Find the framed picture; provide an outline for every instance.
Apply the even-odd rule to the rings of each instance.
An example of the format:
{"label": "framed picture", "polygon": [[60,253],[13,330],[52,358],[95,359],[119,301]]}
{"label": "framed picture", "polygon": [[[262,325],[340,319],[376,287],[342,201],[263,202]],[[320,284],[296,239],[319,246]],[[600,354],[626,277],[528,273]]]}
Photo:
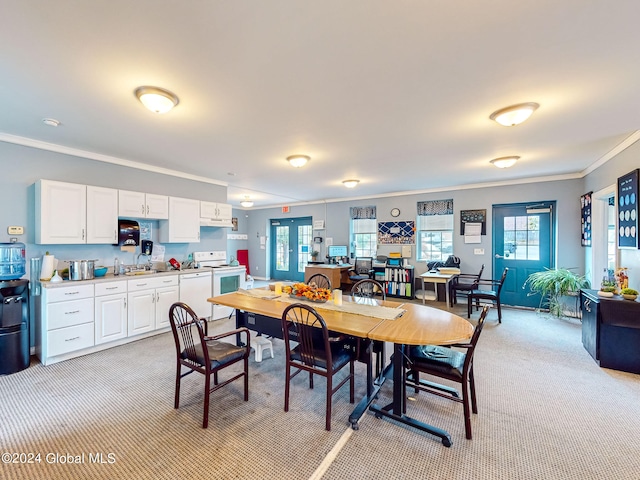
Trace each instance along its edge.
{"label": "framed picture", "polygon": [[638,217],[638,182],[640,169],[637,169],[627,174],[618,178],[617,187],[618,219],[618,248],[638,248]]}
{"label": "framed picture", "polygon": [[581,202],[581,245],[586,247],[591,245],[591,211],[592,195],[592,191],[581,196],[580,200]]}
{"label": "framed picture", "polygon": [[238,231],[238,218],[236,217],[232,217],[232,231]]}

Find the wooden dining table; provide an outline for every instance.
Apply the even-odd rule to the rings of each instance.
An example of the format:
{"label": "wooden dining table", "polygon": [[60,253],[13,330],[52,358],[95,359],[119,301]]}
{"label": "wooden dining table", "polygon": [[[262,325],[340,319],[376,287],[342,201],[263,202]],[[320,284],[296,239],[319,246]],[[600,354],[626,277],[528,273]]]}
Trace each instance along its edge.
{"label": "wooden dining table", "polygon": [[[473,332],[473,325],[463,318],[446,311],[418,304],[375,299],[356,299],[343,294],[343,305],[354,303],[366,303],[399,310],[398,318],[386,319],[333,309],[323,308],[323,304],[312,304],[325,320],[328,330],[363,339],[366,351],[361,360],[367,365],[367,393],[348,418],[353,428],[358,430],[358,421],[368,408],[375,412],[378,417],[385,416],[440,437],[444,445],[451,446],[451,440],[447,432],[417,421],[405,415],[404,380],[404,366],[402,362],[406,345],[436,344],[441,345],[460,343],[470,340]],[[286,307],[291,304],[291,300],[274,297],[270,289],[254,289],[244,293],[236,292],[209,298],[209,302],[236,308],[236,327],[246,327],[259,333],[282,338],[281,317]],[[372,341],[389,342],[394,344],[394,361],[375,378],[372,372],[373,354]],[[373,404],[385,379],[393,375],[393,402],[383,408]],[[308,303],[301,299],[299,303]],[[261,297],[263,291],[265,299]]]}

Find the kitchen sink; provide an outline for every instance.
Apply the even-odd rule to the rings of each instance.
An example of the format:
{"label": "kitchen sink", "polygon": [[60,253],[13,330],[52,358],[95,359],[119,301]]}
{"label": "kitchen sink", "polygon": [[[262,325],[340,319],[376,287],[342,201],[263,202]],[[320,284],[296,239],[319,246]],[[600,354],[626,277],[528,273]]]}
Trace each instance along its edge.
{"label": "kitchen sink", "polygon": [[146,275],[153,274],[157,273],[157,270],[133,270],[135,271],[126,272],[125,275],[128,276],[133,276]]}

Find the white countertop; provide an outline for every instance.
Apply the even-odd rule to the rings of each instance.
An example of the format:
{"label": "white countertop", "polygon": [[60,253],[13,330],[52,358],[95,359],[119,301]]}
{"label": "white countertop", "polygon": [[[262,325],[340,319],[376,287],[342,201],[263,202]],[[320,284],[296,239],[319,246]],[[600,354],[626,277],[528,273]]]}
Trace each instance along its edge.
{"label": "white countertop", "polygon": [[153,274],[133,275],[119,275],[115,276],[111,272],[102,277],[98,277],[88,280],[79,280],[75,281],[65,280],[61,282],[53,283],[49,281],[42,281],[41,283],[44,288],[55,288],[86,284],[93,284],[112,281],[123,281],[135,279],[139,279],[145,277],[156,277],[177,275],[202,271],[205,269],[185,269],[181,270],[177,270],[159,271]]}

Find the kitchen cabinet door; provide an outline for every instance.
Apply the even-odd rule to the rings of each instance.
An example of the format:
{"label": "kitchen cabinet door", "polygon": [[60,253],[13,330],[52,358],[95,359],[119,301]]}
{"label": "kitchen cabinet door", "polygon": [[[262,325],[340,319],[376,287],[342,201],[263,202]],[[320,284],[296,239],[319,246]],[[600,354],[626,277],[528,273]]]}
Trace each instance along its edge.
{"label": "kitchen cabinet door", "polygon": [[90,186],[86,186],[87,209],[86,226],[87,230],[86,243],[91,244],[118,244],[118,190],[109,188]]}
{"label": "kitchen cabinet door", "polygon": [[118,216],[123,217],[144,218],[146,213],[145,194],[141,192],[118,190]]}
{"label": "kitchen cabinet door", "polygon": [[207,220],[218,221],[221,223],[231,224],[232,218],[232,205],[220,203],[201,201],[200,204],[200,217]]}
{"label": "kitchen cabinet door", "polygon": [[169,308],[175,303],[179,301],[180,291],[179,286],[172,286],[170,287],[165,287],[156,289],[156,329],[170,326],[169,315]]}
{"label": "kitchen cabinet door", "polygon": [[196,200],[176,197],[169,197],[169,218],[165,221],[160,221],[159,234],[160,242],[177,243],[189,243],[200,242],[200,201]]}
{"label": "kitchen cabinet door", "polygon": [[127,337],[128,331],[127,306],[127,293],[101,296],[95,298],[95,343],[96,345]]}
{"label": "kitchen cabinet door", "polygon": [[164,195],[150,194],[145,194],[146,212],[146,218],[159,219],[168,219],[169,215],[168,202],[168,196]]}
{"label": "kitchen cabinet door", "polygon": [[128,323],[127,330],[127,335],[131,336],[150,331],[155,330],[155,307],[156,303],[155,294],[155,289],[132,292],[128,293],[127,312],[127,319]]}
{"label": "kitchen cabinet door", "polygon": [[86,244],[86,185],[46,180],[39,180],[35,185],[35,244]]}
{"label": "kitchen cabinet door", "polygon": [[228,204],[222,204],[217,204],[218,212],[218,218],[224,223],[230,224],[232,221],[232,205]]}

